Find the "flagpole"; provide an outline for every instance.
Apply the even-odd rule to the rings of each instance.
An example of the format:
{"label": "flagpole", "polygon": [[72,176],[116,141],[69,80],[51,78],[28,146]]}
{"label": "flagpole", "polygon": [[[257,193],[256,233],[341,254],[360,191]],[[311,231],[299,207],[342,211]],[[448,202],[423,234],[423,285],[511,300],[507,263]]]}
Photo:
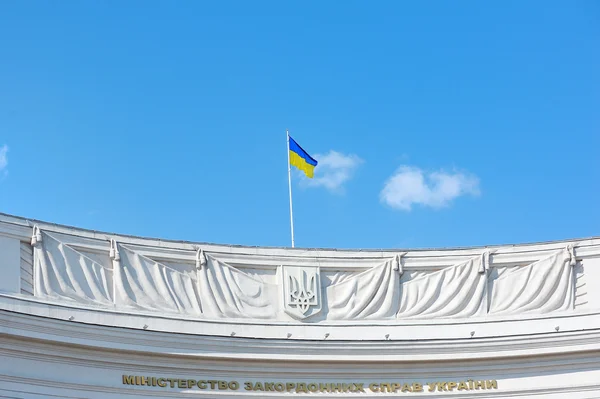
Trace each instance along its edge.
{"label": "flagpole", "polygon": [[292,197],[291,175],[290,152],[290,141],[289,132],[286,128],[287,144],[287,148],[288,170],[288,180],[289,194],[290,216],[291,238],[291,245],[293,249],[295,247],[294,236],[293,214]]}

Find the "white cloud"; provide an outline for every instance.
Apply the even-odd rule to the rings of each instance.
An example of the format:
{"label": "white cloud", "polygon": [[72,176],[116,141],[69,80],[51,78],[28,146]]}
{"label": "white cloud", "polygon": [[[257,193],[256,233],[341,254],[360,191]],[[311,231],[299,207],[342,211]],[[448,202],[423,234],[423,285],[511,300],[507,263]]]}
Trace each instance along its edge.
{"label": "white cloud", "polygon": [[352,154],[346,155],[332,150],[325,154],[315,154],[315,158],[318,162],[313,179],[304,179],[307,185],[315,187],[323,187],[330,191],[339,193],[343,192],[343,185],[352,178],[356,170],[364,161],[356,155]]}
{"label": "white cloud", "polygon": [[458,197],[465,195],[476,196],[480,194],[479,185],[479,180],[476,176],[466,173],[458,172],[450,173],[442,171],[426,172],[419,168],[407,165],[403,165],[387,180],[380,194],[381,201],[393,208],[410,211],[413,205],[417,204],[434,208],[441,208],[449,205],[451,201]]}
{"label": "white cloud", "polygon": [[8,163],[8,159],[7,154],[9,149],[7,145],[4,145],[0,147],[0,174],[4,175],[5,177],[8,173],[7,168],[6,170]]}

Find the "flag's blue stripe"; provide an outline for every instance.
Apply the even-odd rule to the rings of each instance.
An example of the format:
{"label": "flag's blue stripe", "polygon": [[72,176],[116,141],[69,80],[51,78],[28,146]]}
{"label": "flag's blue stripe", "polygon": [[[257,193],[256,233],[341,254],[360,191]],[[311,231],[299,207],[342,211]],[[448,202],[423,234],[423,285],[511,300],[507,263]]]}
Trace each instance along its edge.
{"label": "flag's blue stripe", "polygon": [[302,158],[309,164],[315,166],[319,163],[313,158],[303,149],[298,145],[292,137],[289,137],[289,141],[290,151],[292,151],[299,155]]}

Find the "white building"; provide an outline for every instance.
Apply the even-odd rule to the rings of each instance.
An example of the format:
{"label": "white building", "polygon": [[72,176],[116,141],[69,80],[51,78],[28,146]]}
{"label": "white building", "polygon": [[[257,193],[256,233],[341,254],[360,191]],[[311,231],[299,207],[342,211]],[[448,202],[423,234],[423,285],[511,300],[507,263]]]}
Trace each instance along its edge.
{"label": "white building", "polygon": [[600,398],[600,238],[547,243],[436,250],[367,250],[362,251],[249,247],[178,242],[125,236],[67,227],[0,214],[0,398],[232,398],[347,397],[374,398],[401,396],[469,398],[487,397]]}

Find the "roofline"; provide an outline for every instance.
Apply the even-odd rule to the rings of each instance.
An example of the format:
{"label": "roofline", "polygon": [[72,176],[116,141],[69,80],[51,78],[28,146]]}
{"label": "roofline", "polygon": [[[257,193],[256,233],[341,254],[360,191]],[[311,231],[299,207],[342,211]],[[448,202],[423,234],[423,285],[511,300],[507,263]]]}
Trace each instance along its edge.
{"label": "roofline", "polygon": [[599,240],[600,236],[573,238],[534,242],[482,245],[478,246],[442,247],[412,248],[372,248],[368,249],[360,248],[337,248],[317,247],[307,248],[303,247],[269,246],[230,244],[226,244],[207,242],[200,242],[183,240],[169,239],[108,232],[84,228],[73,226],[15,215],[0,212],[0,222],[11,222],[1,219],[8,218],[17,219],[28,225],[41,224],[48,226],[52,226],[63,229],[68,229],[101,235],[111,235],[134,239],[166,242],[174,244],[182,244],[203,246],[205,245],[238,248],[242,249],[246,248],[283,249],[291,251],[344,251],[369,252],[401,252],[408,251],[412,252],[429,251],[448,251],[471,250],[490,248],[511,247],[521,247],[542,245],[555,244],[567,242],[590,240]]}

